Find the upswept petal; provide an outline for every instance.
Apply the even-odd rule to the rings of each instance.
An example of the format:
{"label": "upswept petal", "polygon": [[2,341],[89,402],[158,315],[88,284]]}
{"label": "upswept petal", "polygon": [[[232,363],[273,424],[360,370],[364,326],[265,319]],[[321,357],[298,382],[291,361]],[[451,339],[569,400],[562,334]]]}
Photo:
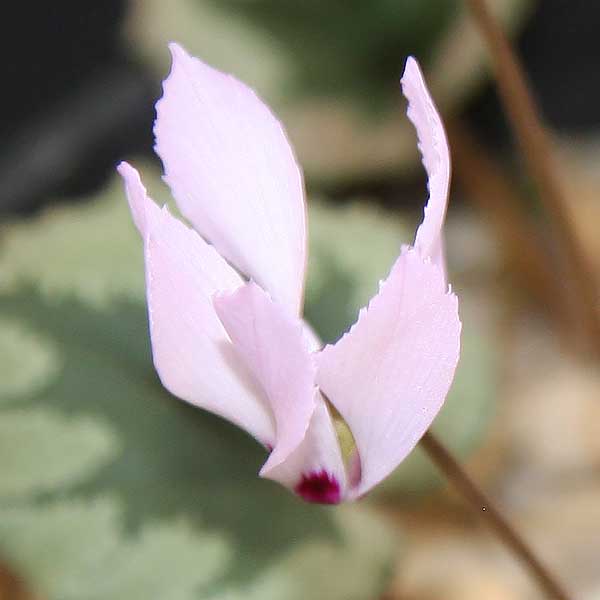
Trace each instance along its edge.
{"label": "upswept petal", "polygon": [[[146,236],[148,221],[156,221],[161,209],[148,197],[146,189],[143,185],[138,171],[126,162],[122,162],[118,165],[117,170],[123,179],[127,198],[134,223],[144,241]],[[148,211],[149,216],[145,215]]]}
{"label": "upswept petal", "polygon": [[317,381],[321,389],[346,421],[352,432],[357,446],[362,474],[360,482],[352,492],[353,498],[362,495],[385,477],[405,458],[428,428],[441,407],[451,384],[459,356],[461,323],[459,319],[457,298],[447,290],[441,268],[422,258],[415,249],[404,247],[387,280],[381,284],[379,293],[372,299],[367,309],[362,309],[358,321],[348,333],[333,346],[328,346],[316,356],[318,370]]}
{"label": "upswept petal", "polygon": [[433,262],[445,270],[444,246],[442,229],[446,212],[450,181],[450,153],[443,125],[434,103],[429,93],[419,66],[414,58],[408,57],[401,82],[403,94],[408,100],[407,115],[417,130],[418,144],[428,177],[429,198],[424,210],[424,218],[416,233],[414,246],[419,250],[423,258],[430,257]]}
{"label": "upswept petal", "polygon": [[272,451],[260,474],[267,477],[271,469],[279,465],[299,446],[305,435],[312,415],[315,409],[315,380],[316,370],[311,356],[301,320],[291,315],[280,305],[272,301],[266,292],[252,281],[232,292],[217,294],[214,299],[214,307],[233,344],[235,351],[259,383],[270,405],[276,424],[276,440]]}
{"label": "upswept petal", "polygon": [[163,84],[164,94],[157,104],[157,119],[155,124],[156,150],[164,163],[165,176],[181,211],[199,233],[214,245],[221,255],[268,291],[275,300],[299,314],[302,302],[306,256],[306,215],[302,176],[282,126],[252,90],[231,76],[222,73],[191,57],[178,44],[171,44],[173,63],[171,73]]}
{"label": "upswept petal", "polygon": [[217,290],[233,290],[243,284],[241,277],[199,235],[172,216],[165,207],[161,210],[147,195],[136,170],[123,162],[119,167],[119,173],[123,176],[134,220],[144,239],[148,307],[154,364],[164,386],[181,399],[215,413],[243,428],[265,445],[274,444],[275,430],[271,413],[254,379],[236,355],[224,329],[213,308],[212,297]]}

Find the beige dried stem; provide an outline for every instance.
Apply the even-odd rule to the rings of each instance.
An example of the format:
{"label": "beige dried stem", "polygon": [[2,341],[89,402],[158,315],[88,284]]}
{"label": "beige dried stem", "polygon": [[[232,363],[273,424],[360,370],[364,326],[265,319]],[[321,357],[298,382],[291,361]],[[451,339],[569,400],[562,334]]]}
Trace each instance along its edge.
{"label": "beige dried stem", "polygon": [[474,482],[454,457],[445,447],[431,432],[427,432],[420,441],[420,446],[461,495],[484,520],[511,552],[514,556],[518,558],[548,597],[557,600],[569,600],[570,597],[556,577],[541,561],[517,531],[511,525],[492,501]]}
{"label": "beige dried stem", "polygon": [[484,0],[467,0],[470,11],[487,45],[491,58],[501,99],[526,164],[539,193],[540,202],[552,227],[560,261],[557,266],[569,298],[571,319],[577,339],[585,343],[586,347],[600,353],[600,314],[597,291],[592,271],[581,247],[568,213],[564,192],[559,177],[559,170],[553,156],[551,140],[541,121],[534,101],[527,84],[521,67],[503,31],[494,18]]}

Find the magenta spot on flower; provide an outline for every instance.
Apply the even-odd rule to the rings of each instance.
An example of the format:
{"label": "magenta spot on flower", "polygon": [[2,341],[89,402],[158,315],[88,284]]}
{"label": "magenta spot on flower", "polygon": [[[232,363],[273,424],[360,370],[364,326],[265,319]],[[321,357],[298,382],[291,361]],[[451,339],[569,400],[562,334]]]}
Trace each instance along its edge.
{"label": "magenta spot on flower", "polygon": [[325,504],[338,504],[341,500],[340,486],[334,476],[329,474],[324,470],[313,472],[307,475],[303,474],[300,482],[295,488],[295,492],[305,500],[311,502]]}

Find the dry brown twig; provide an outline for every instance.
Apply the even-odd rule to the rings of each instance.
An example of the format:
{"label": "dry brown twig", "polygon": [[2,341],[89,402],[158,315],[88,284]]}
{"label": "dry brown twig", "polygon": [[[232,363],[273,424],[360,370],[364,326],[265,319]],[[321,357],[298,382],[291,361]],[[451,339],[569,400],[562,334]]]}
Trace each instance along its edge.
{"label": "dry brown twig", "polygon": [[427,432],[420,441],[420,445],[425,451],[433,462],[468,502],[474,510],[484,518],[487,524],[514,555],[520,560],[547,595],[555,600],[571,600],[569,596],[557,579],[539,559],[525,541],[506,519],[492,501],[473,481],[455,458],[431,432]]}
{"label": "dry brown twig", "polygon": [[558,271],[570,304],[571,322],[577,337],[585,342],[587,346],[600,354],[600,312],[598,304],[598,293],[592,271],[575,233],[574,227],[569,216],[565,196],[554,157],[550,137],[542,123],[522,69],[505,34],[493,16],[484,0],[468,0],[468,5],[482,36],[487,44],[494,69],[499,93],[508,118],[528,169],[539,193],[540,201],[554,233],[560,260]]}

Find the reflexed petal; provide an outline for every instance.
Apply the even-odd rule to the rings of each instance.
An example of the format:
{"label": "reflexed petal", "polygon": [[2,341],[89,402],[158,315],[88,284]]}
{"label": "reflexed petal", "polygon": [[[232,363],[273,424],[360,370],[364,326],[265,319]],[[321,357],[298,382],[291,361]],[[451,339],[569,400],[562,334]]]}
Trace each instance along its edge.
{"label": "reflexed petal", "polygon": [[182,213],[202,236],[211,242],[224,257],[268,291],[274,299],[298,314],[301,308],[306,256],[306,222],[302,177],[281,125],[252,90],[231,76],[221,73],[190,56],[178,45],[172,44],[173,65],[169,77],[165,80],[163,98],[157,103],[156,150],[164,163],[165,177]]}
{"label": "reflexed petal", "polygon": [[359,496],[383,479],[405,458],[428,428],[441,407],[451,384],[459,355],[461,326],[458,315],[457,297],[447,291],[441,269],[422,258],[415,249],[405,247],[388,277],[366,309],[361,310],[358,321],[348,333],[333,346],[328,346],[316,356],[318,370],[317,381],[321,389],[346,421],[355,439],[361,463],[361,482],[351,495]]}
{"label": "reflexed petal", "polygon": [[423,161],[428,177],[429,200],[424,210],[424,219],[417,231],[414,245],[420,252],[423,258],[430,257],[433,262],[445,270],[444,248],[442,228],[446,212],[450,181],[450,155],[444,127],[433,101],[428,91],[418,64],[414,58],[409,57],[401,80],[403,93],[408,101],[407,115],[416,128]]}
{"label": "reflexed petal", "polygon": [[261,471],[261,475],[268,475],[269,471],[287,458],[299,445],[304,437],[315,408],[315,368],[301,320],[291,315],[280,305],[272,301],[266,292],[254,283],[250,282],[231,293],[219,294],[214,298],[214,306],[231,340],[238,355],[259,382],[270,404],[276,422],[276,441],[272,452]]}
{"label": "reflexed petal", "polygon": [[243,284],[240,276],[197,234],[172,216],[165,207],[161,210],[147,195],[136,170],[123,163],[118,170],[124,178],[134,221],[144,237],[148,307],[154,364],[164,386],[179,398],[222,416],[246,430],[266,445],[274,443],[274,425],[271,414],[253,378],[234,353],[231,343],[213,308],[212,297],[217,290],[232,290]]}

